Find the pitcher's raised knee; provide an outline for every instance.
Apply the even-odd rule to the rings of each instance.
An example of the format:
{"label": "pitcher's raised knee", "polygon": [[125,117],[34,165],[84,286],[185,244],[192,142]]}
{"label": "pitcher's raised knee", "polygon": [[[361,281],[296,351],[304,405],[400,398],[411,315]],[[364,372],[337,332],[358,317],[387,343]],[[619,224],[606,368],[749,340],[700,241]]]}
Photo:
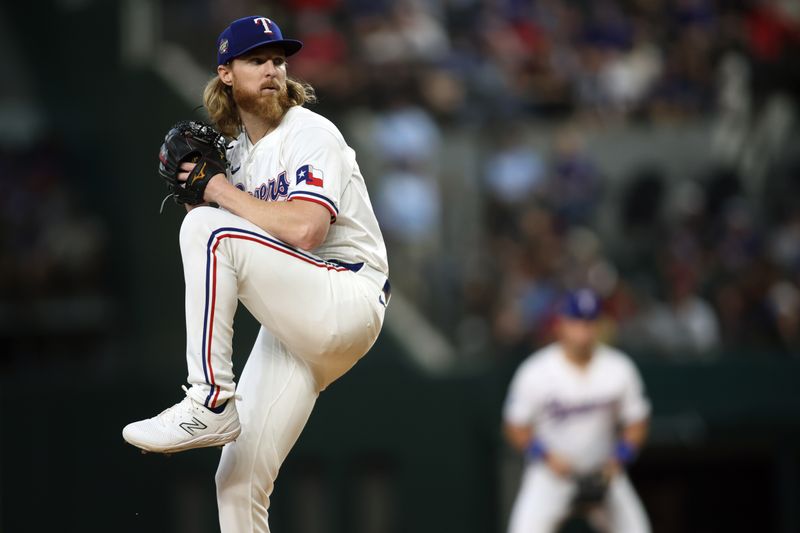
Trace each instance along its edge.
{"label": "pitcher's raised knee", "polygon": [[208,206],[199,206],[188,212],[184,218],[180,230],[180,243],[182,247],[197,239],[205,244],[212,232],[224,224],[221,216],[222,212],[218,209]]}

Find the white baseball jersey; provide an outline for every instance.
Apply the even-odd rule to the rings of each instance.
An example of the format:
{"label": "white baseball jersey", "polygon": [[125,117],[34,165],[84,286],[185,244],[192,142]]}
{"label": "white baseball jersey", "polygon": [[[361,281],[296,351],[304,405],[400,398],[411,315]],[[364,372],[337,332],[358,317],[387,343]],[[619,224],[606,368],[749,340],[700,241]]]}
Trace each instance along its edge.
{"label": "white baseball jersey", "polygon": [[598,345],[588,365],[583,370],[568,361],[560,345],[556,342],[531,355],[518,369],[512,381],[504,408],[504,418],[507,423],[519,426],[531,425],[535,434],[543,443],[546,448],[566,458],[579,474],[589,472],[600,467],[612,456],[614,445],[618,437],[616,431],[619,424],[626,425],[642,420],[649,415],[650,406],[643,393],[642,381],[636,368],[624,353],[605,345]]}
{"label": "white baseball jersey", "polygon": [[229,148],[228,156],[230,163],[229,180],[238,188],[264,201],[310,201],[322,205],[330,212],[332,225],[325,241],[314,253],[321,258],[353,264],[364,263],[384,274],[388,274],[387,254],[381,233],[354,152],[346,143],[336,126],[324,117],[300,106],[290,108],[277,128],[253,145],[244,132]]}

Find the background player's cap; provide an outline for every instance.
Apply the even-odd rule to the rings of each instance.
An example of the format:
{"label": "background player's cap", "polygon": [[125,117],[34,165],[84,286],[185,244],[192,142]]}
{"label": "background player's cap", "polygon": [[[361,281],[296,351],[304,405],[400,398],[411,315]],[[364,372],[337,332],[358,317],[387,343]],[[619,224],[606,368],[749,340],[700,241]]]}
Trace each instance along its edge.
{"label": "background player's cap", "polygon": [[257,47],[268,44],[280,44],[284,49],[287,57],[299,51],[303,45],[301,41],[283,38],[281,30],[271,19],[261,16],[249,16],[234,21],[221,33],[217,41],[218,65],[222,65],[243,54]]}
{"label": "background player's cap", "polygon": [[601,315],[601,302],[599,297],[593,290],[584,288],[568,293],[564,299],[561,310],[561,315],[568,318],[580,320],[595,320]]}

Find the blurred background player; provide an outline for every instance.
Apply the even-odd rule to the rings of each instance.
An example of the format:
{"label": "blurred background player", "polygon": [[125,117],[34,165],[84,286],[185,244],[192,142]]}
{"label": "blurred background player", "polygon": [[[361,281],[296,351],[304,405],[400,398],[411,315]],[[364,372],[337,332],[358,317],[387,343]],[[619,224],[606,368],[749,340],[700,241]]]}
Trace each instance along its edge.
{"label": "blurred background player", "polygon": [[598,319],[602,305],[592,290],[584,289],[569,293],[564,300],[556,328],[557,341],[534,353],[523,362],[512,380],[504,408],[504,432],[509,443],[526,456],[527,462],[518,495],[510,518],[509,533],[547,533],[555,531],[572,512],[586,512],[586,517],[596,529],[618,533],[643,533],[651,530],[643,507],[625,473],[625,466],[636,456],[646,437],[650,405],[643,393],[642,381],[636,368],[624,353],[598,342]]}

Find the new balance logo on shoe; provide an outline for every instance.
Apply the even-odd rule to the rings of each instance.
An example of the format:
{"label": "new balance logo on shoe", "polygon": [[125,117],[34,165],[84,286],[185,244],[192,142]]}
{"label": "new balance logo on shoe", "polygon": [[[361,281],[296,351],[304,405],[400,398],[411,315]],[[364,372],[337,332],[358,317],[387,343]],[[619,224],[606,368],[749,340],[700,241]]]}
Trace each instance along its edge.
{"label": "new balance logo on shoe", "polygon": [[[219,447],[235,440],[241,432],[241,427],[233,398],[225,401],[219,414],[214,414],[190,396],[188,388],[183,387],[186,395],[182,401],[163,411],[154,417],[127,424],[123,430],[123,438],[131,444],[149,452],[170,454],[196,448]],[[200,391],[205,395],[208,391]]]}
{"label": "new balance logo on shoe", "polygon": [[178,425],[179,427],[191,435],[194,435],[194,431],[199,430],[205,430],[208,426],[201,421],[196,417],[193,417],[192,422],[184,422]]}

